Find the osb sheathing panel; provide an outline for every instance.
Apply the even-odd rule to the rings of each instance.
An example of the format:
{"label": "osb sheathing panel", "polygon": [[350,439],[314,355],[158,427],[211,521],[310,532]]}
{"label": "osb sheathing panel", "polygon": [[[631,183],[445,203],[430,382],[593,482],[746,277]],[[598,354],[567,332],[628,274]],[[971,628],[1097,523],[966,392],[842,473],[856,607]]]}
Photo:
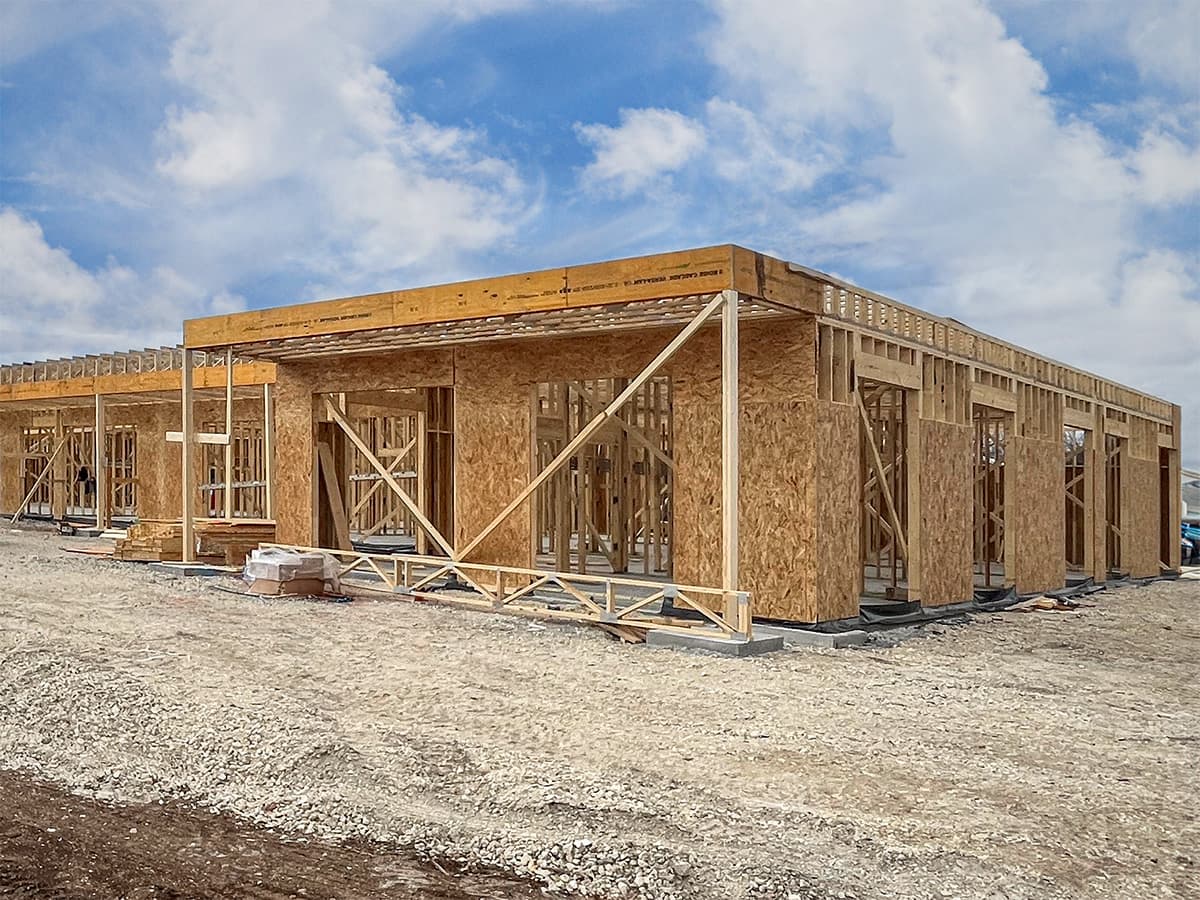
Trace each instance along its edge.
{"label": "osb sheathing panel", "polygon": [[[531,372],[535,371],[536,361],[508,348],[483,346],[463,348],[457,353],[455,393],[455,545],[461,547],[483,530],[528,483],[531,476]],[[527,501],[497,528],[468,558],[473,561],[528,567],[532,564],[530,543],[531,507]]]}
{"label": "osb sheathing panel", "polygon": [[22,501],[21,450],[21,429],[29,424],[30,414],[22,412],[0,412],[0,511],[11,515]]}
{"label": "osb sheathing panel", "polygon": [[972,567],[973,563],[972,428],[922,419],[920,431],[920,531],[921,573],[920,600],[924,606],[937,606],[967,601],[973,597]]}
{"label": "osb sheathing panel", "polygon": [[1014,435],[1009,438],[1005,469],[1015,477],[1012,501],[1011,525],[1015,559],[1015,573],[1010,573],[1021,593],[1050,590],[1062,587],[1065,582],[1065,530],[1063,452],[1061,441],[1047,441]]}
{"label": "osb sheathing panel", "polygon": [[1122,532],[1122,568],[1134,577],[1147,577],[1160,575],[1160,475],[1157,461],[1130,457],[1122,461],[1122,476],[1126,504],[1123,511]]}
{"label": "osb sheathing panel", "polygon": [[817,400],[816,429],[816,468],[815,487],[817,556],[813,601],[799,621],[824,621],[857,616],[861,589],[860,509],[861,491],[858,454],[860,419],[856,406]]}
{"label": "osb sheathing panel", "polygon": [[[817,617],[815,525],[812,514],[815,504],[816,437],[814,387],[815,319],[797,317],[775,322],[742,326],[739,343],[739,436],[740,442],[739,587],[752,593],[754,614],[758,617],[810,621]],[[674,572],[677,582],[718,585],[721,577],[721,424],[719,332],[702,332],[668,369],[673,378],[676,478],[674,485]]]}
{"label": "osb sheathing panel", "polygon": [[1122,464],[1122,477],[1125,484],[1125,506],[1122,525],[1123,547],[1122,567],[1135,577],[1148,577],[1160,574],[1160,473],[1157,440],[1157,425],[1147,420],[1134,418],[1131,423],[1131,437],[1127,446],[1128,452]]}
{"label": "osb sheathing panel", "polygon": [[316,538],[313,528],[315,470],[314,451],[315,423],[313,413],[313,396],[316,373],[301,366],[280,365],[277,370],[274,403],[274,499],[277,537],[280,543],[313,546]]}
{"label": "osb sheathing panel", "polygon": [[278,365],[277,371],[285,366],[293,376],[306,378],[312,382],[314,392],[327,393],[381,390],[433,386],[449,386],[453,384],[454,355],[451,349],[414,349],[390,354],[374,354],[346,356],[333,359],[301,361]]}

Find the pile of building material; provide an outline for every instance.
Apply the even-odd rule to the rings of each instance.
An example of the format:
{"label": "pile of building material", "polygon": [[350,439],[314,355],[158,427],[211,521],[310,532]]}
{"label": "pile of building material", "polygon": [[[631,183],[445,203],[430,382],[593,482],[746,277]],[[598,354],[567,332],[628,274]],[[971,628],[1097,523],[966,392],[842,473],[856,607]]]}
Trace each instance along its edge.
{"label": "pile of building material", "polygon": [[335,557],[319,552],[301,552],[279,548],[269,547],[252,551],[245,563],[243,578],[248,584],[250,593],[266,595],[279,595],[283,594],[316,596],[335,593],[339,590],[339,568]]}
{"label": "pile of building material", "polygon": [[[196,520],[194,526],[196,542],[195,562],[241,567],[249,553],[263,543],[275,541],[274,521],[247,519],[233,522]],[[177,520],[144,520],[129,527],[127,537],[116,541],[113,556],[117,559],[129,561],[178,561],[182,559],[183,541],[183,524]]]}

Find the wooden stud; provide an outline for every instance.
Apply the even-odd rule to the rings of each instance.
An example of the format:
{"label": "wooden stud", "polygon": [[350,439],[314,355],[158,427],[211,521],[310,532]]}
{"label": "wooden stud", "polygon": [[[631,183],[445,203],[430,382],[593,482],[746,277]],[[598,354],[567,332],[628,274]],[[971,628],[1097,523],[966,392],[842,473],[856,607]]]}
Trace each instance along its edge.
{"label": "wooden stud", "polygon": [[317,443],[318,465],[330,505],[339,549],[348,550],[352,548],[350,537],[348,519],[332,450],[328,443],[322,441]]}
{"label": "wooden stud", "polygon": [[95,397],[94,451],[94,469],[95,487],[94,496],[96,527],[101,530],[109,528],[109,505],[110,485],[108,475],[108,457],[106,445],[106,425],[104,396],[98,393]]}
{"label": "wooden stud", "polygon": [[902,390],[904,440],[903,457],[907,531],[903,535],[903,545],[908,596],[909,601],[920,601],[922,589],[922,563],[921,558],[922,536],[921,485],[923,474],[921,463],[920,391]]}
{"label": "wooden stud", "polygon": [[725,592],[726,621],[735,621],[739,572],[738,518],[739,514],[739,423],[738,292],[725,290],[722,295],[721,367],[722,387],[722,489],[721,500],[722,522],[722,588]]}
{"label": "wooden stud", "polygon": [[271,520],[275,519],[274,498],[274,420],[273,385],[264,383],[262,387],[263,418],[262,447],[263,479],[265,483],[263,509],[264,517]]}
{"label": "wooden stud", "polygon": [[194,351],[184,349],[181,385],[181,426],[182,436],[181,447],[182,459],[181,474],[182,510],[182,562],[194,562],[196,553],[194,527],[195,472],[194,461],[195,432],[193,399]]}
{"label": "wooden stud", "polygon": [[233,355],[232,348],[227,348],[225,355],[225,370],[226,380],[225,403],[225,434],[230,438],[224,449],[224,517],[226,521],[232,521],[234,508],[233,467],[234,458],[233,435],[233,398],[234,376]]}

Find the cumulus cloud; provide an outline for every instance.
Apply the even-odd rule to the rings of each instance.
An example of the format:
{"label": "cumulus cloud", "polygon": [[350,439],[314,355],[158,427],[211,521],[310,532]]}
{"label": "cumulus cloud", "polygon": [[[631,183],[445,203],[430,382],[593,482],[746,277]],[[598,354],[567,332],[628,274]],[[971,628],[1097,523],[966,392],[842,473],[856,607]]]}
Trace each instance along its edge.
{"label": "cumulus cloud", "polygon": [[1140,178],[1140,187],[1145,201],[1155,205],[1171,205],[1187,202],[1200,197],[1200,146],[1188,147],[1174,136],[1160,132],[1150,132],[1144,135],[1140,145],[1133,156],[1133,165]]}
{"label": "cumulus cloud", "polygon": [[92,270],[79,266],[65,249],[50,245],[39,223],[8,207],[0,207],[0,360],[30,360],[178,343],[182,317],[234,311],[245,307],[245,299],[225,291],[212,296],[168,267],[158,267],[142,274],[111,259],[100,269]]}
{"label": "cumulus cloud", "polygon": [[680,168],[704,148],[706,141],[705,130],[701,124],[676,111],[656,108],[620,109],[618,126],[598,124],[576,124],[576,130],[581,139],[593,147],[595,156],[582,173],[585,183],[614,186],[620,193],[629,194]]}
{"label": "cumulus cloud", "polygon": [[[1200,287],[1195,256],[1161,247],[1140,223],[1150,207],[1195,200],[1197,147],[1185,128],[1150,130],[1133,151],[1114,143],[1089,120],[1063,114],[1051,98],[1046,70],[981,0],[935,0],[918,4],[873,0],[847,5],[800,0],[781,6],[768,0],[716,0],[719,21],[710,36],[709,51],[724,77],[719,99],[751,112],[742,130],[755,133],[760,156],[794,160],[812,174],[812,189],[802,196],[756,194],[761,208],[740,222],[742,240],[781,248],[799,261],[833,266],[916,305],[942,312],[1075,365],[1105,374],[1188,405],[1188,447],[1200,451],[1200,406],[1193,399],[1200,376],[1197,336],[1200,325]],[[741,181],[752,176],[718,166],[717,173]]]}
{"label": "cumulus cloud", "polygon": [[285,216],[284,224],[268,218],[267,227],[281,224],[294,248],[290,257],[324,285],[344,291],[368,286],[417,266],[451,266],[464,254],[485,249],[508,237],[530,210],[529,192],[516,166],[486,148],[486,136],[477,130],[434,123],[406,108],[404,89],[375,60],[375,56],[413,39],[433,21],[446,18],[465,20],[520,4],[513,2],[429,2],[404,5],[265,2],[206,1],[163,6],[165,24],[172,36],[169,74],[189,98],[169,108],[159,134],[158,172],[192,205],[219,215],[232,203],[248,216],[255,207]]}

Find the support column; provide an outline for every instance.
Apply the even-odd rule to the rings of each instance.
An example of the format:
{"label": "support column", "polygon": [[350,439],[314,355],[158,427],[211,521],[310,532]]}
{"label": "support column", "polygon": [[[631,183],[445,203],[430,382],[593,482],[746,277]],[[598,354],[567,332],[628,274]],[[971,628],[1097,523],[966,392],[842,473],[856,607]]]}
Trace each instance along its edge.
{"label": "support column", "polygon": [[194,500],[196,484],[193,453],[195,442],[194,415],[193,401],[194,351],[185,349],[183,353],[182,392],[181,402],[182,458],[181,476],[182,488],[182,562],[195,562],[194,509]]}
{"label": "support column", "polygon": [[66,513],[68,485],[72,475],[67,464],[67,455],[64,443],[66,433],[64,427],[62,410],[58,409],[55,414],[54,448],[63,447],[51,461],[51,515],[56,520],[61,521],[66,519]]}
{"label": "support column", "polygon": [[[414,499],[419,511],[427,517],[430,512],[428,482],[428,398],[429,390],[424,390],[424,408],[418,411],[415,417],[415,434],[414,459],[415,482]],[[428,536],[423,528],[416,528],[414,548],[419,555],[426,555],[428,551]],[[536,448],[536,428],[533,435]],[[537,559],[535,554],[531,559]]]}
{"label": "support column", "polygon": [[274,429],[272,384],[264,383],[262,387],[263,391],[263,469],[265,485],[264,496],[264,518],[274,520],[274,487],[273,483],[274,471],[273,457],[274,445]]}
{"label": "support column", "polygon": [[95,482],[94,503],[97,529],[103,530],[109,528],[109,492],[108,463],[106,451],[106,435],[105,404],[103,395],[97,394],[95,398],[94,441],[94,468]]}
{"label": "support column", "polygon": [[233,435],[233,355],[232,348],[227,348],[225,356],[226,382],[225,407],[225,433],[227,438],[224,449],[224,517],[226,521],[232,521],[234,508],[233,469],[234,440]]}
{"label": "support column", "polygon": [[1093,448],[1093,463],[1091,475],[1094,509],[1092,518],[1093,530],[1088,536],[1093,546],[1091,576],[1099,583],[1103,583],[1107,577],[1107,511],[1108,501],[1107,478],[1107,444],[1105,430],[1105,407],[1097,401],[1094,405],[1094,427],[1091,433]]}
{"label": "support column", "polygon": [[905,543],[907,551],[905,566],[908,600],[920,602],[922,598],[922,515],[921,492],[922,470],[921,430],[922,391],[904,390],[903,395],[905,418],[905,471],[907,494]]}
{"label": "support column", "polygon": [[[1095,430],[1084,430],[1083,464],[1084,506],[1083,525],[1084,545],[1083,572],[1094,577],[1096,569],[1096,547],[1095,542],[1096,524],[1095,520],[1098,509],[1096,501],[1097,489],[1095,473],[1097,461],[1103,457],[1097,455],[1096,434]],[[1099,509],[1099,514],[1102,518],[1105,512]]]}
{"label": "support column", "polygon": [[739,426],[738,331],[738,293],[734,291],[723,291],[721,357],[722,392],[722,588],[725,592],[726,622],[737,622],[738,558],[739,471]]}

